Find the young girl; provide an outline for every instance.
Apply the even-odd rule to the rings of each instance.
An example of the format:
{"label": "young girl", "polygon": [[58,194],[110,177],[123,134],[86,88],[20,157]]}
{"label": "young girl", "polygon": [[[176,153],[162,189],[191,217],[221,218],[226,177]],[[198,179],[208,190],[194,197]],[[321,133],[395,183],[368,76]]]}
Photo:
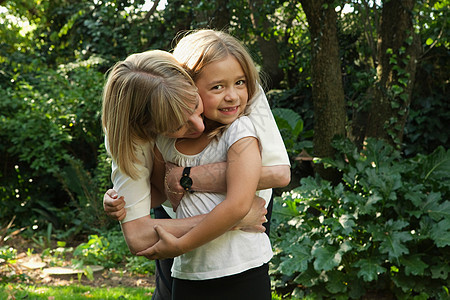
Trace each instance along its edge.
{"label": "young girl", "polygon": [[[158,136],[156,158],[162,153],[164,160],[186,167],[184,173],[189,176],[189,167],[211,163],[228,161],[226,196],[215,193],[203,193],[190,191],[184,195],[176,212],[179,219],[209,213],[196,227],[178,239],[168,233],[160,226],[155,226],[161,240],[145,252],[145,257],[156,258],[175,257],[172,273],[174,280],[172,299],[271,299],[270,282],[267,263],[273,257],[269,237],[263,233],[251,233],[240,231],[228,231],[249,212],[251,204],[251,196],[255,194],[261,170],[261,158],[259,145],[255,129],[249,118],[242,115],[248,112],[249,101],[258,91],[258,74],[253,62],[244,47],[234,38],[227,34],[210,30],[202,30],[184,37],[176,47],[183,53],[175,51],[174,55],[186,66],[195,82],[204,105],[205,131],[193,139],[170,139]],[[152,181],[161,186],[164,169],[163,160],[155,159],[155,165]],[[268,202],[271,197],[262,191],[261,195]]]}

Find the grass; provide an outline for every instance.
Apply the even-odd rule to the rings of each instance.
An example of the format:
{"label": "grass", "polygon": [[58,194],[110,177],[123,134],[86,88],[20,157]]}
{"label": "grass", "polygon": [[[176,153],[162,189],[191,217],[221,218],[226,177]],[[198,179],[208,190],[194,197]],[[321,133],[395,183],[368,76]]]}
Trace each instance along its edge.
{"label": "grass", "polygon": [[[0,299],[24,299],[31,300],[35,299],[56,300],[68,299],[73,300],[90,299],[119,300],[124,299],[131,300],[150,299],[155,288],[123,287],[93,287],[80,285],[60,286],[36,286],[20,284],[10,284],[0,285]],[[281,297],[273,293],[271,298],[274,300],[280,300]]]}
{"label": "grass", "polygon": [[29,300],[34,299],[43,299],[50,300],[69,299],[73,300],[82,299],[115,299],[127,299],[131,300],[150,299],[151,295],[153,292],[154,288],[124,287],[94,287],[78,285],[62,286],[36,286],[20,284],[6,284],[4,285],[0,285],[0,299],[25,299]]}

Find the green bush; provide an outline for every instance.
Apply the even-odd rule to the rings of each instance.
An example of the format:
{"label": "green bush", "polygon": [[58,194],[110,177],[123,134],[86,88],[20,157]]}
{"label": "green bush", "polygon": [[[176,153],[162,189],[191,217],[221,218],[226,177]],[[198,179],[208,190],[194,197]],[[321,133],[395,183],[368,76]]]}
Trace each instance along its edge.
{"label": "green bush", "polygon": [[421,299],[449,297],[450,229],[450,152],[438,147],[430,156],[421,155],[408,159],[402,159],[400,153],[381,141],[369,140],[361,154],[354,145],[345,140],[334,143],[342,157],[335,160],[327,160],[323,162],[339,169],[343,176],[342,183],[335,186],[321,179],[309,177],[302,180],[299,187],[275,199],[273,221],[278,226],[271,237],[276,254],[272,262],[275,287],[282,292],[301,297],[308,294],[335,299],[357,299],[367,294],[381,292],[394,295],[399,299],[407,299],[416,295]]}
{"label": "green bush", "polygon": [[17,70],[18,76],[11,80],[12,85],[0,90],[0,130],[2,166],[0,170],[0,222],[6,222],[2,218],[17,215],[16,222],[20,227],[33,225],[43,229],[48,221],[54,224],[54,229],[74,234],[81,231],[104,226],[108,222],[103,212],[100,199],[103,193],[109,185],[110,164],[104,151],[100,118],[101,94],[104,75],[96,70],[94,66],[100,61],[93,58],[76,64],[61,65],[57,71],[39,67],[32,72],[25,69]]}
{"label": "green bush", "polygon": [[111,231],[102,236],[94,235],[90,235],[87,242],[78,245],[74,252],[74,263],[80,267],[88,265],[100,265],[109,268],[116,267],[125,260],[126,262],[126,269],[132,273],[145,274],[154,274],[155,269],[155,265],[154,261],[146,259],[144,256],[132,256],[124,239],[121,231]]}

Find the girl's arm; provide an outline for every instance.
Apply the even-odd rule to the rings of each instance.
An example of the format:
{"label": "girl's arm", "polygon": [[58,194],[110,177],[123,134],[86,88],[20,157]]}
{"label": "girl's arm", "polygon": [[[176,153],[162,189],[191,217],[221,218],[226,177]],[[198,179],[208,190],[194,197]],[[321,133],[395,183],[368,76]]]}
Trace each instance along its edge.
{"label": "girl's arm", "polygon": [[166,234],[166,230],[155,224],[155,228],[160,236],[160,241],[150,248],[137,254],[143,255],[151,259],[158,259],[178,256],[202,245],[218,237],[229,230],[239,222],[250,210],[261,172],[261,158],[257,139],[252,137],[241,138],[229,148],[227,158],[228,166],[226,174],[226,180],[228,184],[226,199],[218,205],[199,223],[182,237],[178,238],[170,234]]}

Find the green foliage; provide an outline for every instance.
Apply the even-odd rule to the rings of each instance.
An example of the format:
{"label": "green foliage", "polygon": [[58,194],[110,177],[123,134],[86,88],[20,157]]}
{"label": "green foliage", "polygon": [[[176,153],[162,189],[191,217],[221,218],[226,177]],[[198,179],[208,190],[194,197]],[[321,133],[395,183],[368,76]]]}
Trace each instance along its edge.
{"label": "green foliage", "polygon": [[273,220],[278,226],[272,238],[276,255],[273,261],[276,288],[303,286],[295,293],[304,295],[310,293],[320,297],[332,298],[347,297],[357,299],[371,292],[383,291],[403,300],[420,294],[430,298],[448,297],[448,285],[450,237],[450,150],[445,150],[441,147],[429,155],[419,155],[410,159],[401,159],[400,153],[381,141],[369,140],[361,153],[347,140],[340,140],[334,144],[343,157],[335,160],[328,159],[323,162],[342,171],[343,182],[335,186],[319,178],[310,177],[302,180],[300,186],[275,200]]}
{"label": "green foliage", "polygon": [[290,157],[294,157],[298,155],[303,150],[312,150],[312,142],[306,139],[312,139],[312,130],[304,131],[304,123],[299,114],[290,109],[282,108],[273,108],[272,111],[278,127],[282,136],[287,150]]}
{"label": "green foliage", "polygon": [[126,261],[126,269],[131,272],[141,274],[154,274],[155,268],[154,261],[149,260],[141,256],[131,256],[122,234],[120,231],[111,231],[103,235],[89,235],[88,242],[78,245],[73,253],[74,257],[73,262],[80,268],[89,265],[100,265],[109,268],[115,267],[125,259]]}
{"label": "green foliage", "polygon": [[[29,226],[35,224],[41,227],[50,220],[53,224],[55,229],[70,228],[66,233],[71,234],[107,224],[101,205],[98,200],[109,185],[109,178],[110,169],[104,164],[111,162],[107,159],[102,142],[102,133],[100,122],[100,106],[103,75],[92,67],[98,64],[98,60],[92,59],[87,61],[60,66],[59,70],[41,69],[31,73],[23,69],[12,85],[0,91],[2,99],[0,106],[0,136],[3,142],[0,146],[0,155],[8,159],[2,161],[5,172],[1,172],[2,181],[0,188],[3,192],[0,198],[2,205],[2,216],[16,215],[20,226]],[[22,205],[16,206],[17,200]]]}
{"label": "green foliage", "polygon": [[10,263],[14,263],[16,260],[17,250],[8,246],[3,246],[1,247],[0,248],[0,261],[3,262]]}
{"label": "green foliage", "polygon": [[[67,240],[70,235],[102,233],[113,224],[106,219],[101,204],[102,195],[110,185],[110,161],[104,150],[100,118],[101,91],[105,72],[114,63],[132,53],[155,48],[169,50],[176,34],[183,30],[215,26],[219,1],[168,1],[166,8],[149,16],[142,10],[143,0],[71,1],[17,1],[7,0],[2,3],[8,11],[0,14],[0,112],[0,224],[17,215],[16,222],[42,248],[48,248],[52,239]],[[412,13],[424,51],[419,59],[412,102],[405,131],[403,154],[410,158],[403,162],[397,152],[370,143],[361,156],[351,145],[342,144],[341,149],[349,161],[327,161],[342,170],[344,183],[336,187],[319,180],[304,180],[301,187],[285,195],[286,200],[276,215],[280,237],[275,240],[277,255],[274,259],[277,286],[301,286],[326,297],[338,298],[344,294],[356,297],[375,287],[392,291],[398,295],[434,295],[428,290],[434,288],[437,296],[448,275],[448,239],[448,208],[448,152],[438,147],[443,144],[448,150],[449,140],[446,128],[449,119],[448,84],[448,39],[449,35],[448,0],[437,1],[419,1]],[[313,124],[310,61],[310,35],[300,3],[295,1],[265,1],[257,9],[255,18],[266,17],[270,28],[253,27],[247,1],[226,1],[226,9],[230,14],[227,29],[246,44],[258,64],[262,66],[261,51],[255,37],[276,38],[280,56],[279,64],[285,75],[280,87],[285,90],[271,91],[268,96],[291,158],[303,149],[310,149]],[[338,33],[344,85],[350,126],[363,119],[371,103],[371,89],[376,79],[376,38],[382,2],[346,1],[354,13],[338,12]],[[93,236],[77,250],[76,258],[82,267],[92,263],[110,263],[128,255],[123,237],[117,236]],[[127,258],[129,269],[151,272],[152,263],[142,258]],[[407,79],[406,74],[391,91],[401,96]],[[298,288],[292,294],[300,298],[306,291]],[[399,55],[392,53],[392,64],[399,64]]]}
{"label": "green foliage", "polygon": [[108,237],[95,235],[89,235],[88,242],[78,245],[74,252],[74,258],[86,265],[101,265],[107,267],[113,267],[122,261],[124,256],[129,255],[129,251],[120,232],[113,232],[108,235]]}

